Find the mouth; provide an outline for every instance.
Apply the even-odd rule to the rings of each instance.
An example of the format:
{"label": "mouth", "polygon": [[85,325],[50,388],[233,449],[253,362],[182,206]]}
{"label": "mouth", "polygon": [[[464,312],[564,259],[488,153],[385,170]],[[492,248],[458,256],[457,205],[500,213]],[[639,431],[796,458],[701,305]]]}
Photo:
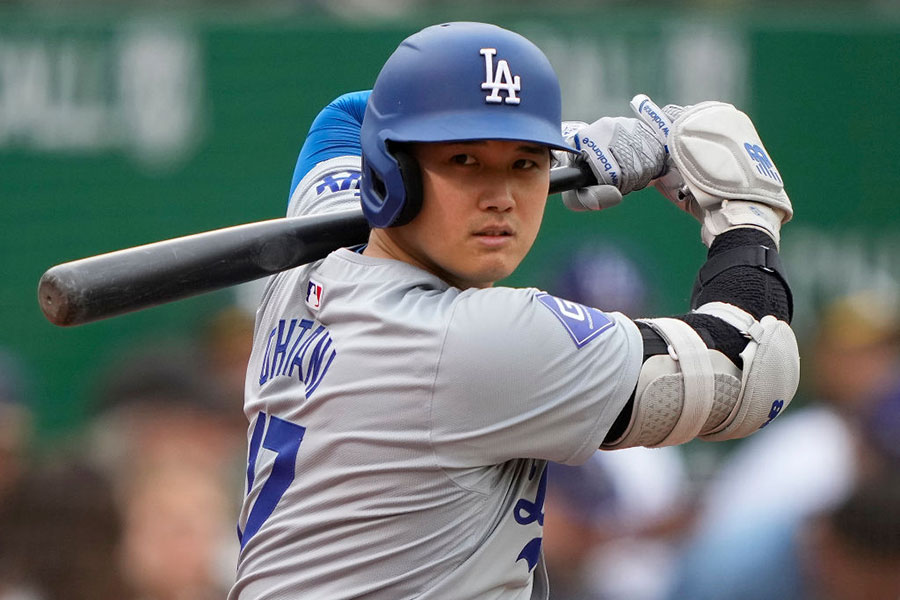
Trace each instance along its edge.
{"label": "mouth", "polygon": [[475,231],[473,235],[480,243],[489,247],[496,247],[501,246],[509,242],[515,237],[515,233],[512,227],[506,224],[492,224],[481,228]]}
{"label": "mouth", "polygon": [[494,225],[489,225],[477,230],[474,235],[478,237],[512,237],[514,234],[512,227],[505,224],[496,224]]}

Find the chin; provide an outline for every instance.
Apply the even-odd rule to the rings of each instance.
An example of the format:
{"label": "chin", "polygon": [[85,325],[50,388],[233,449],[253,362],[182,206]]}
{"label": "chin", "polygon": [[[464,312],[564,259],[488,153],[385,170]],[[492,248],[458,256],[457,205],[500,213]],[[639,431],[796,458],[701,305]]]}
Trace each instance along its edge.
{"label": "chin", "polygon": [[468,283],[467,287],[477,287],[481,288],[490,287],[497,281],[504,279],[513,273],[518,264],[513,265],[505,264],[486,265],[481,268],[460,274],[457,279]]}

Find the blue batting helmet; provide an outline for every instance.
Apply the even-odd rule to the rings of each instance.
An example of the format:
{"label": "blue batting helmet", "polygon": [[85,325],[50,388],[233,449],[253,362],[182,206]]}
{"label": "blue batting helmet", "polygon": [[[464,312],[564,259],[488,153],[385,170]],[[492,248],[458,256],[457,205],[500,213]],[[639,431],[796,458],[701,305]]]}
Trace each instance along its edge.
{"label": "blue batting helmet", "polygon": [[521,35],[490,24],[458,22],[431,26],[407,38],[388,59],[377,78],[367,105],[361,131],[362,164],[361,199],[364,214],[372,227],[386,227],[405,224],[414,218],[421,205],[421,180],[417,163],[394,145],[409,142],[436,142],[496,139],[532,142],[554,148],[572,151],[561,136],[561,97],[557,75],[541,50]]}

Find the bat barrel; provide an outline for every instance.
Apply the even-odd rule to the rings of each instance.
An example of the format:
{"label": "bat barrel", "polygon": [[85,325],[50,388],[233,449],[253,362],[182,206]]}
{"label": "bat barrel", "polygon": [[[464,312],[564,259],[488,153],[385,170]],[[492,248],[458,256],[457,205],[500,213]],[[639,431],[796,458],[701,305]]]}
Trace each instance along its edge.
{"label": "bat barrel", "polygon": [[64,263],[51,268],[41,277],[38,287],[39,304],[46,318],[53,324],[63,326],[77,325],[142,309],[257,279],[322,258],[335,248],[365,242],[368,232],[368,226],[359,208],[339,213],[265,221],[172,239]]}

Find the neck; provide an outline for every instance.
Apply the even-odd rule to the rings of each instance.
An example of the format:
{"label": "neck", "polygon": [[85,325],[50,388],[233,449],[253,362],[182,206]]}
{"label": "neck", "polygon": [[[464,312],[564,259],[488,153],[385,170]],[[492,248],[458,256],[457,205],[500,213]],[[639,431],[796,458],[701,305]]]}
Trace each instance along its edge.
{"label": "neck", "polygon": [[493,282],[481,283],[474,283],[463,280],[446,271],[425,256],[417,256],[413,253],[406,250],[395,238],[388,229],[374,228],[370,232],[368,243],[362,254],[366,256],[396,260],[409,264],[433,274],[452,286],[460,289],[492,287]]}

